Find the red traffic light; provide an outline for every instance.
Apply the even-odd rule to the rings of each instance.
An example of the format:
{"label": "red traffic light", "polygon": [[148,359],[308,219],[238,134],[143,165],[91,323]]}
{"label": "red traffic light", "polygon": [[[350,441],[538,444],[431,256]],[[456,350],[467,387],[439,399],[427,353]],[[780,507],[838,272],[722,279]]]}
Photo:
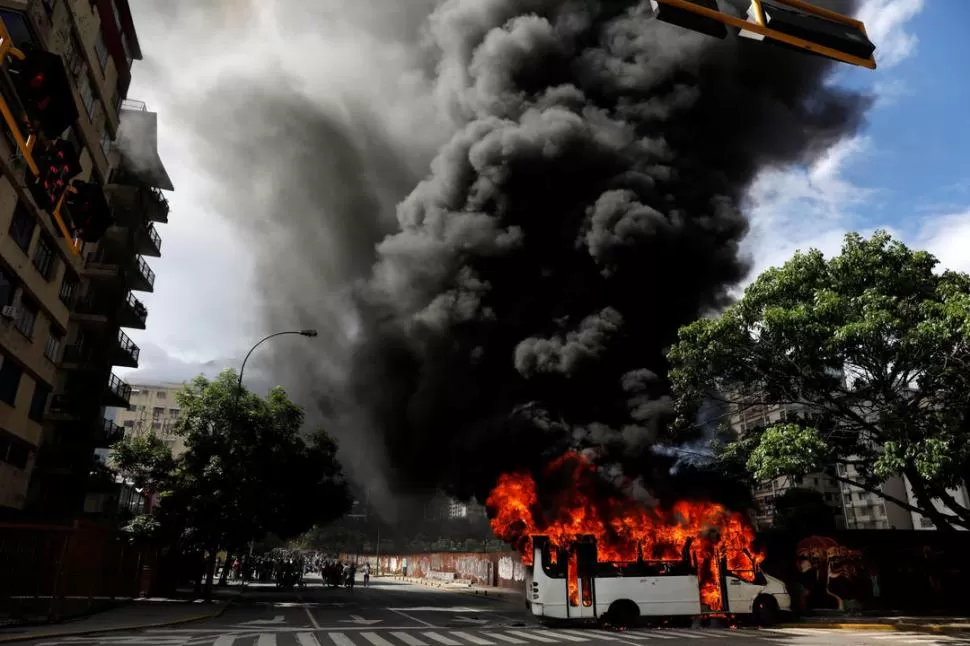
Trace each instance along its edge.
{"label": "red traffic light", "polygon": [[69,193],[65,201],[77,238],[85,242],[96,242],[103,237],[108,228],[115,223],[110,209],[101,186],[94,182],[88,182],[74,181],[72,186],[76,192]]}
{"label": "red traffic light", "polygon": [[57,138],[78,119],[78,112],[74,97],[61,56],[44,50],[25,51],[26,57],[23,61],[14,59],[11,65],[11,75],[22,104],[32,127],[49,139]]}
{"label": "red traffic light", "polygon": [[39,208],[49,211],[54,209],[66,189],[71,179],[82,171],[77,152],[73,145],[65,140],[55,140],[45,149],[39,152],[35,148],[34,157],[40,174],[36,177],[30,178],[27,183],[28,188]]}

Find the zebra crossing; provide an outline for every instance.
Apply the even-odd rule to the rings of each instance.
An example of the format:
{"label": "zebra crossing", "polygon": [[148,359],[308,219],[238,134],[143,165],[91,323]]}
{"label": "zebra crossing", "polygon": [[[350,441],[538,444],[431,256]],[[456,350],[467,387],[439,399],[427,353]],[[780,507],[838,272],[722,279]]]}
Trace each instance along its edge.
{"label": "zebra crossing", "polygon": [[[523,627],[473,630],[425,629],[338,631],[292,628],[240,630],[156,629],[135,634],[68,637],[42,642],[35,646],[83,646],[99,644],[118,646],[548,646],[578,646],[584,642],[590,645],[611,641],[629,646],[673,646],[678,643],[694,644],[700,641],[708,641],[714,646],[742,645],[757,642],[766,646],[822,644],[833,644],[832,637],[843,631],[820,629],[741,629],[737,630],[676,628],[672,629],[636,629],[616,632],[598,629],[543,629]],[[970,645],[970,637],[906,632],[887,632],[865,635],[865,643],[881,646],[947,646]]]}

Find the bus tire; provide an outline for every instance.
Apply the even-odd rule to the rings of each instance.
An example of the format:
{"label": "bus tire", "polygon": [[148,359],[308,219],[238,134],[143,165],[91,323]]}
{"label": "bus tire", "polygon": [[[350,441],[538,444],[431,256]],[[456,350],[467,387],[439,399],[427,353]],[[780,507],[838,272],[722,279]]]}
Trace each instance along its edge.
{"label": "bus tire", "polygon": [[762,594],[755,598],[752,608],[752,617],[755,623],[760,626],[769,626],[773,625],[777,622],[779,614],[779,608],[776,599],[770,595]]}
{"label": "bus tire", "polygon": [[611,624],[617,626],[631,626],[635,624],[640,616],[640,611],[638,605],[631,600],[626,599],[623,599],[612,602],[604,618]]}

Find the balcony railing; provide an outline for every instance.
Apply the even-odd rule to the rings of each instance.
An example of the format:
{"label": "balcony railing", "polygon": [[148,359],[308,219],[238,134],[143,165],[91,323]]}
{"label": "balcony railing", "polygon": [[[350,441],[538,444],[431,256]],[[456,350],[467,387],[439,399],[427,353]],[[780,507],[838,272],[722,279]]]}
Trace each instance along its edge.
{"label": "balcony railing", "polygon": [[121,110],[142,111],[147,111],[147,106],[146,102],[138,100],[130,99],[124,99],[121,104]]}
{"label": "balcony railing", "polygon": [[146,322],[148,313],[145,305],[134,296],[133,292],[129,291],[125,302],[125,307],[129,309],[131,314],[143,324]]}
{"label": "balcony railing", "polygon": [[137,261],[136,268],[139,275],[151,288],[153,288],[155,277],[155,275],[153,271],[142,256],[138,256]]}
{"label": "balcony railing", "polygon": [[107,446],[109,446],[124,438],[124,428],[112,421],[113,420],[104,419],[102,425],[101,441]]}
{"label": "balcony railing", "polygon": [[110,376],[108,383],[108,389],[112,394],[126,402],[130,401],[132,387],[113,373]]}
{"label": "balcony railing", "polygon": [[146,228],[146,232],[151,242],[154,249],[160,252],[161,248],[161,241],[160,236],[152,223],[148,223]]}
{"label": "balcony railing", "polygon": [[137,364],[140,354],[140,349],[122,330],[118,330],[118,338],[119,350],[135,364]]}

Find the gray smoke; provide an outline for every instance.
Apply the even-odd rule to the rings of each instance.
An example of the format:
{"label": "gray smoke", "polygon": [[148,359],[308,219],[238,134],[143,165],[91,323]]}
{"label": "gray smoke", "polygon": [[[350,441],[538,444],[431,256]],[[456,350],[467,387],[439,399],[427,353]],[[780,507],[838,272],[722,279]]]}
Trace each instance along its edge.
{"label": "gray smoke", "polygon": [[225,188],[221,209],[247,230],[258,258],[259,302],[270,330],[298,319],[322,330],[323,343],[276,355],[274,368],[319,404],[315,413],[338,438],[353,471],[392,512],[390,494],[439,489],[483,499],[499,472],[538,465],[564,448],[583,448],[603,464],[604,474],[646,499],[697,494],[670,474],[671,460],[657,452],[669,413],[663,353],[679,326],[720,305],[748,269],[737,248],[748,227],[740,207],[752,178],[765,167],[808,161],[859,126],[869,100],[825,84],[831,65],[807,55],[731,38],[720,42],[655,21],[646,4],[570,0],[310,1],[280,0],[241,27],[225,27],[227,35],[272,25],[287,38],[272,41],[265,62],[243,57],[218,71],[182,116],[201,131],[213,174]]}

